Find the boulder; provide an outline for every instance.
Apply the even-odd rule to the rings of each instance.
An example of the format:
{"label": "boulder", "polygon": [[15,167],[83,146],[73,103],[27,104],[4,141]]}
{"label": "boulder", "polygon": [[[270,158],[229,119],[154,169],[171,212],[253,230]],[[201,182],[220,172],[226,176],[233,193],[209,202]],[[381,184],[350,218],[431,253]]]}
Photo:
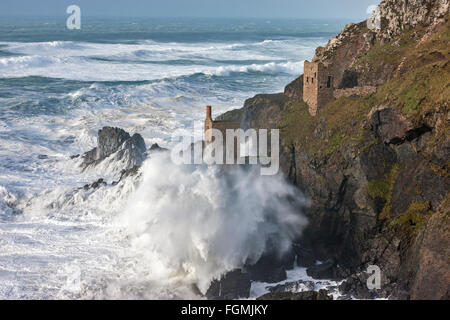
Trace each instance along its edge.
{"label": "boulder", "polygon": [[243,272],[239,269],[229,272],[222,276],[220,280],[214,280],[211,284],[209,288],[206,293],[206,297],[210,300],[229,300],[241,298],[248,298],[250,294],[250,290],[251,284],[249,274]]}

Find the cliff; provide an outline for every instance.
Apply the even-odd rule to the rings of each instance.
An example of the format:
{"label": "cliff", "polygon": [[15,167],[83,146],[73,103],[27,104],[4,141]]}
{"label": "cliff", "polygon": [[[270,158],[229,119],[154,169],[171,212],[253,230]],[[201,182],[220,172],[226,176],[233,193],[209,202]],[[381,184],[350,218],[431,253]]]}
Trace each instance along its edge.
{"label": "cliff", "polygon": [[[383,0],[380,5],[382,29],[369,31],[365,22],[347,25],[341,33],[330,40],[326,47],[317,49],[313,60],[333,63],[336,67],[334,76],[340,89],[358,86],[377,86],[376,92],[359,97],[342,97],[334,99],[321,109],[318,116],[311,118],[302,99],[302,76],[287,86],[284,93],[256,96],[246,101],[242,109],[232,111],[220,116],[220,120],[238,121],[253,128],[281,128],[281,169],[288,179],[305,193],[309,200],[307,214],[310,224],[298,242],[301,252],[308,252],[317,260],[335,259],[340,277],[347,278],[341,289],[345,293],[361,297],[375,294],[380,297],[420,299],[450,299],[450,238],[449,161],[450,157],[449,112],[450,88],[449,41],[449,0]],[[382,289],[372,293],[360,290],[364,280],[361,273],[371,264],[380,266],[382,273]]]}

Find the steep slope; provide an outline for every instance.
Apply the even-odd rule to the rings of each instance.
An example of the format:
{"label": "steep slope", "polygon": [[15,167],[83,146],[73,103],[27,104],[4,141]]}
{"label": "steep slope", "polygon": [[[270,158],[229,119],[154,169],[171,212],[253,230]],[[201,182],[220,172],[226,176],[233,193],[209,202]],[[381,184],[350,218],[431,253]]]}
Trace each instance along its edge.
{"label": "steep slope", "polygon": [[380,5],[383,28],[377,31],[367,30],[366,23],[350,24],[324,48],[318,48],[314,60],[332,62],[337,66],[335,78],[342,87],[377,85],[377,92],[363,97],[334,99],[322,109],[317,117],[311,117],[302,98],[302,76],[287,86],[284,94],[260,95],[246,101],[242,109],[226,113],[219,118],[238,121],[255,128],[281,128],[281,165],[283,173],[309,197],[310,201],[307,212],[310,224],[299,243],[302,249],[312,253],[317,260],[324,260],[333,257],[338,261],[340,274],[349,278],[341,289],[349,294],[364,296],[366,292],[357,289],[363,281],[361,272],[370,264],[378,265],[382,272],[382,289],[375,293],[381,297],[423,299],[450,299],[449,226],[449,196],[450,122],[449,103],[450,97],[449,2],[445,0],[405,1],[384,0]]}

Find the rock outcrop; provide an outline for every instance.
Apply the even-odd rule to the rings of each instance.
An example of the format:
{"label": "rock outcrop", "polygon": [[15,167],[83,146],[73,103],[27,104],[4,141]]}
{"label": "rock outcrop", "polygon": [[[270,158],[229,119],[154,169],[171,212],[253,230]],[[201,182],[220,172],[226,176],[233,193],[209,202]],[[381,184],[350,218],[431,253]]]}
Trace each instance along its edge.
{"label": "rock outcrop", "polygon": [[83,158],[82,167],[85,168],[97,165],[112,155],[115,161],[123,163],[123,170],[127,170],[139,165],[142,163],[146,156],[146,146],[144,140],[141,135],[137,134],[137,133],[132,136],[121,128],[103,127],[98,133],[97,147],[85,153],[82,157]]}
{"label": "rock outcrop", "polygon": [[239,269],[227,273],[218,280],[214,280],[211,284],[209,288],[206,293],[206,297],[210,300],[229,300],[241,298],[248,298],[250,294],[250,289],[251,285],[250,278],[249,274],[243,272]]}
{"label": "rock outcrop", "polygon": [[418,26],[428,26],[433,24],[439,19],[445,16],[449,11],[449,0],[385,0],[380,3],[379,9],[382,22],[381,29],[377,33],[377,38],[383,41],[388,41],[408,30],[412,29]]}
{"label": "rock outcrop", "polygon": [[[220,118],[238,121],[254,128],[281,128],[280,166],[285,176],[307,195],[309,206],[305,212],[310,222],[295,247],[305,254],[300,263],[311,268],[313,261],[333,258],[340,269],[337,275],[333,265],[324,272],[329,276],[344,276],[348,279],[341,289],[356,297],[385,297],[395,299],[449,299],[450,262],[446,259],[449,239],[449,198],[450,120],[449,99],[450,95],[449,28],[448,1],[440,0],[402,1],[384,0],[379,4],[386,28],[377,31],[367,29],[366,23],[350,24],[324,48],[317,48],[314,60],[334,63],[335,76],[342,89],[358,86],[377,86],[376,91],[359,97],[338,97],[323,107],[317,117],[311,117],[302,99],[300,89],[301,77],[289,84],[284,93],[272,95],[259,95],[246,101],[242,109],[226,113]],[[382,272],[382,289],[370,292],[364,289],[364,273],[369,265],[378,265]],[[279,298],[292,298],[295,296],[283,293]]]}

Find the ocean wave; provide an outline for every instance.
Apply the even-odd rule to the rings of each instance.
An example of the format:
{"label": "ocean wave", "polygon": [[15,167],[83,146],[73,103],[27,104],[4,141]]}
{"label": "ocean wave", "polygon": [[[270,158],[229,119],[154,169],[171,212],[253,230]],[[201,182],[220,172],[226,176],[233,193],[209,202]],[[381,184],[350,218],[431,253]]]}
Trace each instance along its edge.
{"label": "ocean wave", "polygon": [[279,63],[272,62],[260,65],[255,64],[244,66],[236,66],[218,67],[214,72],[210,73],[205,73],[207,74],[219,76],[229,76],[233,73],[249,73],[253,72],[270,73],[278,74],[281,73],[291,74],[293,75],[300,74],[302,70],[302,62],[291,62]]}
{"label": "ocean wave", "polygon": [[103,61],[98,61],[76,57],[21,56],[17,57],[8,57],[0,59],[0,78],[11,78],[35,76],[83,81],[138,81],[170,79],[201,74],[227,77],[234,73],[252,73],[250,72],[298,74],[301,72],[301,62],[272,62],[264,64],[238,65],[218,66],[196,65],[135,64],[131,63],[122,63]]}

